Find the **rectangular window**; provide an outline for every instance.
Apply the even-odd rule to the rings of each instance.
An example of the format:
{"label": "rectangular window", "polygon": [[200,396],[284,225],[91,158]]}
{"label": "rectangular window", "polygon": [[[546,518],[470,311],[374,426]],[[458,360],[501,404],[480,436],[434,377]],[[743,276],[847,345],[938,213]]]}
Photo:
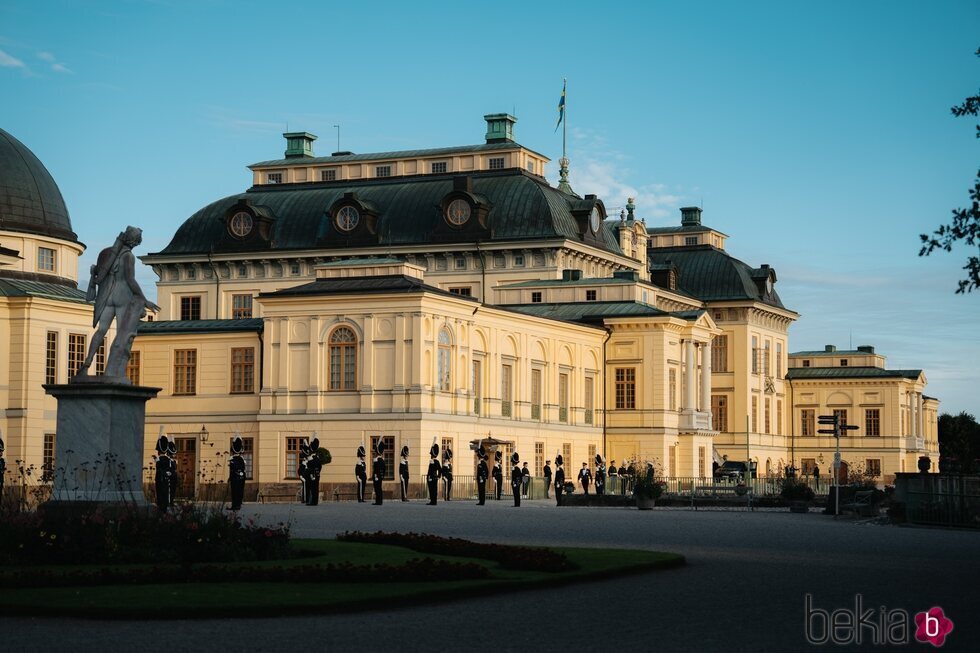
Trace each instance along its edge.
{"label": "rectangular window", "polygon": [[[452,375],[451,362],[452,358],[450,345],[440,342],[437,353],[438,390],[444,392],[450,392],[452,385]],[[440,341],[445,335],[444,330],[440,335]]]}
{"label": "rectangular window", "polygon": [[751,432],[758,432],[758,397],[752,397],[751,406]]}
{"label": "rectangular window", "polygon": [[534,449],[535,452],[534,457],[534,474],[537,478],[543,476],[543,472],[545,459],[545,446],[543,442],[535,442]]}
{"label": "rectangular window", "polygon": [[87,338],[85,334],[69,334],[68,347],[67,375],[68,379],[73,378],[76,374],[84,361]]}
{"label": "rectangular window", "polygon": [[535,171],[535,163],[533,160],[529,160],[526,165],[527,171],[533,174]]}
{"label": "rectangular window", "polygon": [[267,183],[272,184],[278,184],[282,183],[282,173],[267,173]]}
{"label": "rectangular window", "polygon": [[320,172],[321,181],[327,182],[330,181],[335,181],[337,177],[337,173],[336,169],[325,169]]}
{"label": "rectangular window", "polygon": [[847,421],[847,409],[834,409],[833,413],[838,419],[838,424],[841,426],[846,426],[848,422]]}
{"label": "rectangular window", "polygon": [[[242,456],[245,463],[245,472],[247,480],[252,480],[254,477],[253,468],[254,470],[254,438],[248,437],[249,438],[243,437],[242,439],[243,447]],[[229,452],[231,449],[231,444],[234,438],[230,439]]]}
{"label": "rectangular window", "polygon": [[727,361],[728,363],[728,335],[719,335],[714,338],[712,342],[712,372],[728,372]]}
{"label": "rectangular window", "polygon": [[240,264],[237,269],[237,274],[239,278],[246,278],[248,275],[248,270],[246,265]]}
{"label": "rectangular window", "polygon": [[300,477],[298,475],[300,444],[303,438],[297,437],[286,437],[285,462],[284,478],[289,479],[296,479]]}
{"label": "rectangular window", "polygon": [[472,291],[471,287],[468,286],[464,287],[451,287],[447,290],[452,294],[468,297],[472,296]]}
{"label": "rectangular window", "polygon": [[587,424],[594,424],[594,377],[585,377],[584,395],[584,422]]}
{"label": "rectangular window", "polygon": [[232,298],[233,302],[232,311],[232,319],[247,319],[252,317],[253,296],[250,294],[235,294]]}
{"label": "rectangular window", "polygon": [[615,409],[631,410],[635,409],[635,368],[615,368]]}
{"label": "rectangular window", "polygon": [[235,394],[254,393],[254,355],[255,349],[251,347],[245,348],[231,348],[231,393]]}
{"label": "rectangular window", "polygon": [[727,396],[723,395],[712,395],[712,429],[721,432],[728,432],[727,400]]}
{"label": "rectangular window", "polygon": [[513,263],[515,267],[525,267],[525,259],[524,255],[514,255],[513,259]]}
{"label": "rectangular window", "polygon": [[699,447],[699,461],[698,474],[700,478],[704,478],[706,475],[706,447]]}
{"label": "rectangular window", "polygon": [[668,409],[672,411],[677,410],[677,372],[676,368],[670,368],[668,371]]}
{"label": "rectangular window", "polygon": [[301,267],[299,262],[293,262],[290,266],[290,274],[293,276],[297,276],[301,274]]}
{"label": "rectangular window", "polygon": [[[384,480],[394,480],[395,476],[395,440],[394,436],[371,436],[371,451],[375,452],[379,438],[384,442],[384,451],[383,455],[386,465]],[[370,466],[373,462],[369,461],[369,478],[370,476]]]}
{"label": "rectangular window", "polygon": [[174,395],[192,395],[196,394],[197,349],[190,349],[188,350],[175,350],[174,355]]}
{"label": "rectangular window", "polygon": [[96,375],[104,375],[106,362],[106,346],[104,341],[99,347],[96,353],[95,360]]}
{"label": "rectangular window", "polygon": [[531,374],[531,418],[535,420],[541,420],[541,415],[542,374],[540,369],[532,369]]}
{"label": "rectangular window", "polygon": [[802,361],[802,367],[806,368],[810,367],[810,361],[809,359],[805,359],[803,360]]}
{"label": "rectangular window", "polygon": [[564,461],[564,466],[569,470],[566,474],[566,480],[574,480],[575,473],[573,470],[572,451],[572,447],[571,443],[563,443],[562,448],[562,453]]}
{"label": "rectangular window", "polygon": [[455,451],[454,439],[451,437],[441,437],[441,452],[450,451]]}
{"label": "rectangular window", "polygon": [[586,293],[586,301],[596,301],[597,299],[597,291],[595,290],[587,290]]}
{"label": "rectangular window", "polygon": [[44,434],[43,443],[42,472],[42,482],[48,482],[52,481],[55,468],[55,434]]}
{"label": "rectangular window", "polygon": [[454,265],[455,269],[466,269],[466,261],[465,257],[459,256],[454,258]]}
{"label": "rectangular window", "polygon": [[431,164],[431,173],[435,174],[446,173],[447,171],[447,162],[435,162]]}
{"label": "rectangular window", "polygon": [[180,320],[201,320],[201,296],[185,296],[180,298]]}
{"label": "rectangular window", "polygon": [[475,359],[472,363],[472,387],[474,402],[474,414],[480,415],[482,411],[482,361]]}
{"label": "rectangular window", "polygon": [[777,399],[776,404],[776,417],[774,433],[778,435],[781,434],[782,426],[782,418],[783,404],[782,400]]}
{"label": "rectangular window", "polygon": [[815,428],[815,409],[801,409],[801,428],[800,430],[801,436],[812,436],[816,435]]}
{"label": "rectangular window", "polygon": [[764,374],[771,375],[771,342],[767,339],[764,344],[763,359],[763,366]]}
{"label": "rectangular window", "polygon": [[542,292],[538,291],[536,291],[531,293],[531,302],[534,303],[541,303],[542,301]]}
{"label": "rectangular window", "polygon": [[595,460],[596,452],[597,448],[595,444],[589,444],[588,447],[588,456],[587,460],[588,464],[588,467],[592,474],[594,480],[595,470]]}
{"label": "rectangular window", "polygon": [[865,436],[880,436],[880,409],[866,409],[865,414]]}
{"label": "rectangular window", "polygon": [[872,478],[877,478],[881,476],[881,459],[866,459],[866,466],[865,475]]}
{"label": "rectangular window", "polygon": [[377,166],[375,171],[376,177],[391,177],[391,165],[385,165],[383,166]]}
{"label": "rectangular window", "polygon": [[559,374],[558,390],[559,414],[559,422],[566,423],[568,422],[568,396],[569,374]]}
{"label": "rectangular window", "polygon": [[685,238],[685,244],[686,246],[690,246],[697,245],[698,243],[698,237],[696,236],[688,236],[686,237]]}
{"label": "rectangular window", "polygon": [[504,168],[504,157],[494,157],[489,159],[489,164],[488,166],[490,170],[496,170]]}
{"label": "rectangular window", "polygon": [[843,367],[847,366],[848,364],[848,359],[840,359],[840,366]]}
{"label": "rectangular window", "polygon": [[195,280],[196,278],[196,269],[192,267],[191,267],[187,269],[186,274],[186,278],[189,280]]}
{"label": "rectangular window", "polygon": [[752,343],[751,350],[751,355],[752,359],[751,364],[751,370],[753,374],[758,374],[759,370],[759,357],[758,336],[752,336],[751,343]]}
{"label": "rectangular window", "polygon": [[767,435],[771,433],[771,400],[766,397],[764,405],[764,431]]}
{"label": "rectangular window", "polygon": [[38,247],[38,261],[37,265],[38,271],[45,272],[55,272],[56,266],[56,252],[54,249],[43,247]]}
{"label": "rectangular window", "polygon": [[801,472],[803,476],[811,476],[813,470],[816,465],[816,459],[812,458],[803,458],[801,461]]}
{"label": "rectangular window", "polygon": [[133,385],[140,385],[141,367],[141,355],[140,351],[131,351],[129,359],[127,363],[126,372],[127,377]]}
{"label": "rectangular window", "polygon": [[783,347],[781,342],[776,342],[776,378],[780,379],[783,378],[783,360],[782,351]]}
{"label": "rectangular window", "polygon": [[45,377],[45,384],[54,384],[58,381],[56,379],[57,371],[57,359],[58,333],[50,331],[46,335]]}
{"label": "rectangular window", "polygon": [[501,367],[501,415],[504,417],[512,417],[512,366],[504,363]]}
{"label": "rectangular window", "polygon": [[493,263],[494,267],[498,268],[502,268],[506,266],[506,260],[503,254],[495,254],[493,257]]}

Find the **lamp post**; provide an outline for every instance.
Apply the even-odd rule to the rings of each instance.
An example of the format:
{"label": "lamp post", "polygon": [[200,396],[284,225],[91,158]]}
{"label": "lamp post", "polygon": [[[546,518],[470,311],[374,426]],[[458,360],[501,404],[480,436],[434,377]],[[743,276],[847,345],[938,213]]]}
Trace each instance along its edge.
{"label": "lamp post", "polygon": [[203,424],[199,435],[202,443],[207,443],[209,440],[209,432]]}

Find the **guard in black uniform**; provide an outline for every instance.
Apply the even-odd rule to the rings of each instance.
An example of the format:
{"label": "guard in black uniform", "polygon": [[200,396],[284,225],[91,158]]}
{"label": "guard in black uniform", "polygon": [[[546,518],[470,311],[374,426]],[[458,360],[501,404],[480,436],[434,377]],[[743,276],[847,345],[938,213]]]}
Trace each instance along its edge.
{"label": "guard in black uniform", "polygon": [[633,462],[631,462],[627,468],[626,473],[625,493],[632,494],[635,479],[636,475],[636,469]]}
{"label": "guard in black uniform", "polygon": [[550,499],[551,488],[552,480],[552,476],[551,461],[547,460],[545,465],[543,469],[544,482],[545,488],[545,498]]}
{"label": "guard in black uniform", "polygon": [[511,457],[512,466],[511,475],[511,482],[514,501],[514,507],[520,507],[521,496],[524,482],[524,471],[520,466],[520,459],[519,454],[515,451]]}
{"label": "guard in black uniform", "polygon": [[496,450],[495,455],[495,461],[492,473],[495,485],[495,498],[499,501],[501,497],[502,491],[503,478],[501,461],[502,459],[502,452]]}
{"label": "guard in black uniform", "polygon": [[399,465],[399,477],[400,483],[401,501],[408,502],[409,466],[408,458],[409,454],[409,448],[406,444],[401,451],[401,459]]}
{"label": "guard in black uniform", "polygon": [[309,443],[304,439],[300,444],[300,450],[299,461],[297,471],[297,475],[301,482],[301,501],[304,505],[308,503],[308,471],[307,464],[309,456]]}
{"label": "guard in black uniform", "polygon": [[429,503],[426,505],[437,505],[438,486],[441,475],[442,468],[439,462],[439,445],[435,442],[431,445],[430,452],[430,459],[426,476],[429,498]]}
{"label": "guard in black uniform", "polygon": [[583,461],[582,467],[578,475],[578,479],[582,485],[585,495],[589,495],[589,488],[592,478],[591,471]]}
{"label": "guard in black uniform", "polygon": [[355,477],[357,485],[357,502],[365,502],[365,494],[367,478],[366,469],[366,451],[363,445],[358,447],[356,454],[358,459],[355,465]]}
{"label": "guard in black uniform", "polygon": [[242,453],[244,448],[242,439],[239,435],[232,440],[231,452],[232,454],[229,463],[229,483],[231,494],[231,510],[238,511],[241,509],[243,500],[246,477],[246,465]]}
{"label": "guard in black uniform", "polygon": [[318,505],[320,492],[320,479],[322,466],[322,462],[319,457],[319,442],[318,438],[314,437],[310,444],[307,465],[307,505],[313,506]]}
{"label": "guard in black uniform", "polygon": [[374,493],[374,505],[383,505],[383,482],[386,471],[386,463],[383,456],[385,448],[383,440],[379,438],[376,445],[376,451],[377,455],[373,461],[372,474],[372,478]]}
{"label": "guard in black uniform", "polygon": [[606,469],[605,464],[600,454],[596,454],[595,459],[596,468],[595,479],[595,489],[596,495],[604,495],[606,480]]}
{"label": "guard in black uniform", "polygon": [[486,463],[487,455],[482,443],[477,452],[479,460],[476,476],[478,492],[478,505],[485,505],[486,493],[486,484],[488,476],[488,467]]}
{"label": "guard in black uniform", "polygon": [[443,457],[442,476],[444,484],[444,500],[449,501],[451,500],[451,495],[453,478],[452,469],[452,449],[446,448],[443,453]]}
{"label": "guard in black uniform", "polygon": [[560,507],[561,503],[562,495],[564,491],[565,477],[563,467],[563,457],[561,454],[557,454],[555,460],[556,468],[554,484],[556,501],[556,505]]}
{"label": "guard in black uniform", "polygon": [[619,468],[618,472],[620,483],[620,487],[621,495],[625,496],[627,488],[628,478],[627,473],[627,469],[624,464],[621,464]]}
{"label": "guard in black uniform", "polygon": [[3,457],[4,449],[4,443],[1,437],[0,440],[0,500],[2,500],[3,491],[5,478],[6,464],[5,458]]}
{"label": "guard in black uniform", "polygon": [[171,471],[170,484],[169,505],[173,506],[176,498],[179,486],[179,479],[176,455],[177,451],[175,441],[169,441],[167,448],[167,453],[170,460]]}
{"label": "guard in black uniform", "polygon": [[166,511],[170,504],[170,479],[172,472],[171,461],[167,454],[169,441],[166,435],[161,435],[158,440],[156,445],[157,459],[155,466],[155,479],[156,501],[157,506],[160,511]]}

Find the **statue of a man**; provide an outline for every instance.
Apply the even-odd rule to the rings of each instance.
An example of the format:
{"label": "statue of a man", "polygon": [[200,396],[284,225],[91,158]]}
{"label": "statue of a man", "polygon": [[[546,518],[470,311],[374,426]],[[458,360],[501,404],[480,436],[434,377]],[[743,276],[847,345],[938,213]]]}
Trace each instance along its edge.
{"label": "statue of a man", "polygon": [[132,250],[142,242],[142,229],[130,226],[116,238],[114,245],[101,251],[96,264],[91,267],[91,277],[86,297],[88,301],[94,301],[93,327],[97,327],[84,362],[78,372],[77,377],[85,377],[98,350],[103,344],[107,331],[115,318],[116,324],[116,334],[108,354],[105,369],[105,377],[113,382],[129,383],[125,373],[140,319],[146,315],[146,308],[160,310],[158,306],[147,300],[135,279],[135,257]]}

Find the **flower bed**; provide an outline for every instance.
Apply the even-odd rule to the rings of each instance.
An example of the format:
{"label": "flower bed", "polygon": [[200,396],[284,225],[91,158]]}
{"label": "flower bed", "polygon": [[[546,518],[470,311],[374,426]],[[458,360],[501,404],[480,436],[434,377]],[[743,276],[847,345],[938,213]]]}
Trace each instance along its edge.
{"label": "flower bed", "polygon": [[378,532],[370,533],[356,532],[346,532],[336,537],[341,541],[381,544],[404,547],[419,552],[491,560],[498,563],[503,569],[550,572],[555,573],[573,570],[577,567],[562,553],[541,548],[479,543],[457,538],[445,538],[427,534],[407,533],[408,534]]}

